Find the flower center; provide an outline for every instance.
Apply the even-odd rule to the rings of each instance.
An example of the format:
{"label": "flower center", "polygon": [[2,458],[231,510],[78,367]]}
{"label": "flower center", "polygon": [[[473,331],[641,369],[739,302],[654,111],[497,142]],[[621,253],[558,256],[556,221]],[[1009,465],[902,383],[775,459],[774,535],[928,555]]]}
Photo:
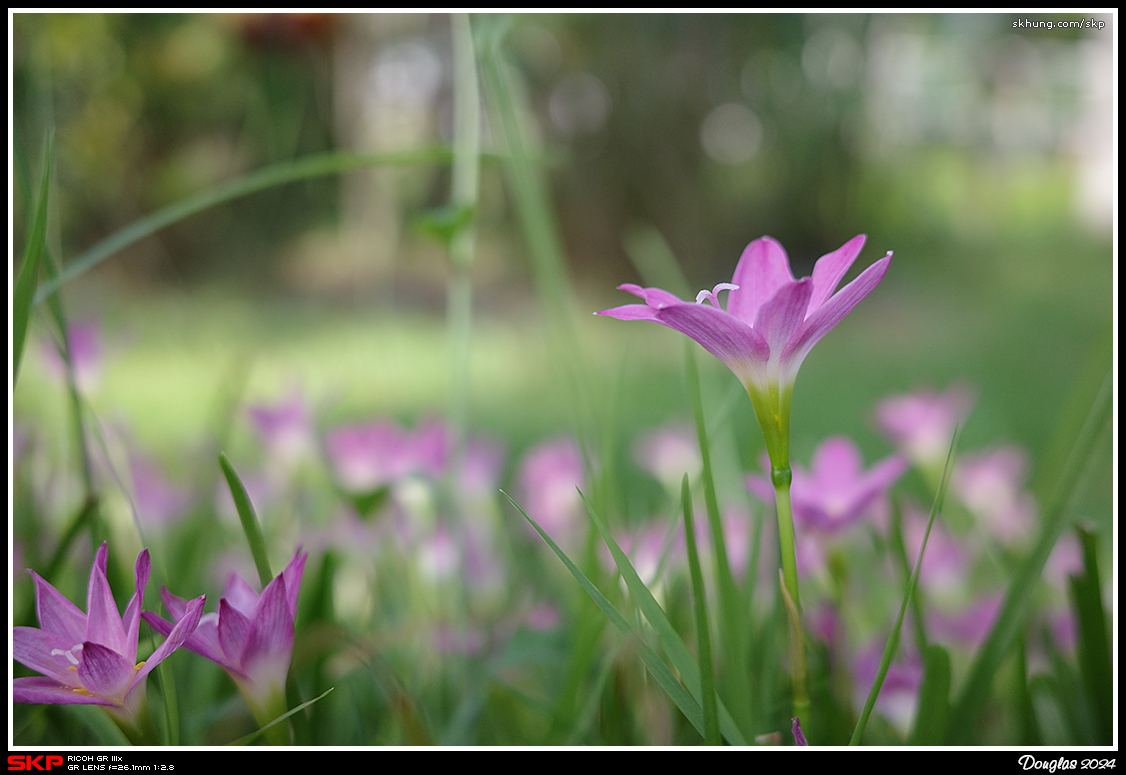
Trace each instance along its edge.
{"label": "flower center", "polygon": [[718,293],[724,290],[730,291],[737,290],[739,286],[729,283],[719,283],[710,291],[706,289],[702,290],[696,295],[696,304],[702,304],[704,300],[708,300],[715,308],[722,310],[721,306],[718,299]]}
{"label": "flower center", "polygon": [[53,656],[65,656],[72,666],[76,666],[80,663],[73,652],[82,650],[82,644],[75,644],[70,650],[52,649],[50,653]]}

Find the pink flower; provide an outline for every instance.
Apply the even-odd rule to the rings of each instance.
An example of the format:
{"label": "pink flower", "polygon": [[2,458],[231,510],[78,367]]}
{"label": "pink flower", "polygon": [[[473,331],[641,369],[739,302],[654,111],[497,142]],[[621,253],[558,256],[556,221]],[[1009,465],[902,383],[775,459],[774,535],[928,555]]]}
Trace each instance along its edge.
{"label": "pink flower", "polygon": [[[584,524],[583,507],[578,488],[585,486],[585,470],[583,460],[578,448],[571,439],[558,439],[540,445],[526,453],[520,465],[517,480],[526,512],[556,541],[565,547],[571,545]],[[529,524],[528,531],[534,532]]]}
{"label": "pink flower", "polygon": [[965,385],[954,385],[942,393],[931,390],[921,390],[914,393],[887,398],[879,403],[876,409],[876,420],[881,432],[913,461],[925,468],[938,467],[941,472],[956,425],[964,421],[974,404],[973,392]]}
{"label": "pink flower", "polygon": [[[186,648],[217,663],[231,676],[259,720],[264,722],[274,718],[279,705],[284,706],[285,683],[292,655],[297,598],[307,555],[299,551],[285,569],[269,583],[260,595],[240,575],[232,574],[220,603],[218,612],[204,615],[184,644]],[[187,603],[164,588],[161,596],[172,617],[180,617]],[[158,632],[165,633],[173,627],[170,623],[153,613],[145,612],[144,620]]]}
{"label": "pink flower", "polygon": [[137,662],[141,608],[150,572],[150,560],[147,548],[139,554],[135,567],[135,593],[127,604],[124,616],[119,615],[107,578],[108,545],[103,543],[96,555],[90,574],[87,597],[87,614],[83,612],[34,571],[30,571],[36,585],[37,613],[41,628],[13,627],[13,655],[16,660],[41,673],[43,677],[16,678],[13,682],[13,701],[23,703],[68,704],[90,704],[104,706],[127,731],[140,729],[145,701],[145,679],[150,672],[180,646],[200,622],[205,597],[183,602],[176,615],[176,624],[169,623],[161,632],[166,638],[147,660]]}
{"label": "pink flower", "polygon": [[[812,276],[794,280],[784,248],[772,238],[763,237],[747,245],[730,282],[699,292],[695,303],[685,302],[665,290],[625,284],[618,287],[643,299],[645,304],[626,305],[596,313],[624,320],[648,320],[670,327],[692,338],[731,369],[742,382],[751,399],[775,467],[788,468],[789,423],[792,389],[799,367],[814,345],[846,316],[880,282],[890,265],[891,253],[874,263],[837,293],[836,288],[864,245],[866,235],[859,235],[817,261]],[[726,312],[721,306],[717,295],[725,289],[729,292]]]}
{"label": "pink flower", "polygon": [[[791,492],[793,512],[796,526],[825,533],[836,533],[849,526],[871,509],[885,494],[888,488],[906,471],[907,462],[897,454],[886,458],[865,472],[859,450],[849,438],[834,437],[826,440],[815,451],[809,472],[794,465]],[[773,501],[774,487],[769,478],[751,475],[747,480],[748,489],[766,503]]]}
{"label": "pink flower", "polygon": [[277,404],[270,405],[266,404],[252,406],[247,409],[247,414],[257,434],[270,455],[284,470],[314,449],[312,423],[308,407],[299,393],[293,393],[286,399]]}
{"label": "pink flower", "polygon": [[678,495],[682,478],[687,472],[690,481],[694,481],[702,470],[702,463],[696,431],[687,426],[667,426],[658,429],[640,438],[634,446],[634,459],[642,468],[665,486],[669,491]]}
{"label": "pink flower", "polygon": [[1027,456],[1019,447],[1008,446],[975,455],[966,455],[960,458],[951,479],[951,489],[988,530],[1006,544],[1012,544],[1028,537],[1034,528],[1036,505],[1032,496],[1023,490],[1028,468]]}

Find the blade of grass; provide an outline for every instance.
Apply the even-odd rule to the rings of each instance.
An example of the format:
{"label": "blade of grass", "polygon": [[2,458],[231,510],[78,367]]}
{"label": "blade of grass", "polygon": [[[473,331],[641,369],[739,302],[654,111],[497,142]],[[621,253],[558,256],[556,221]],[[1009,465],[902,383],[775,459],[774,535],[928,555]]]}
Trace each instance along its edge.
{"label": "blade of grass", "polygon": [[722,742],[719,735],[715,679],[712,663],[710,634],[706,603],[706,594],[695,541],[691,499],[688,477],[686,473],[682,479],[681,497],[684,520],[684,528],[694,602],[698,646],[705,731],[705,743],[710,746],[719,746]]}
{"label": "blade of grass", "polygon": [[706,508],[714,552],[714,572],[718,590],[720,615],[719,630],[724,659],[723,666],[727,679],[724,683],[734,689],[735,695],[728,694],[728,699],[736,710],[742,731],[747,735],[751,734],[753,701],[750,695],[750,683],[746,661],[748,624],[750,617],[749,605],[740,593],[729,563],[712,470],[710,449],[694,349],[698,345],[685,341],[686,382],[694,414],[702,465],[701,479],[704,490]]}
{"label": "blade of grass", "polygon": [[267,730],[271,728],[322,699],[334,690],[335,686],[330,688],[318,696],[308,701],[304,702],[276,718],[257,730],[243,737],[228,743],[225,745],[232,746],[239,746],[246,745],[253,741]]}
{"label": "blade of grass", "polygon": [[504,495],[544,540],[619,632],[628,637],[636,639],[639,654],[652,675],[702,737],[705,733],[703,710],[686,688],[676,678],[666,665],[629,622],[547,534],[508,494],[501,491]]}
{"label": "blade of grass", "polygon": [[50,184],[54,161],[54,131],[46,135],[38,197],[20,267],[13,291],[12,308],[12,384],[13,390],[17,381],[28,330],[34,295],[39,275],[40,262],[45,251]]}
{"label": "blade of grass", "polygon": [[265,540],[259,523],[245,487],[224,453],[219,454],[220,466],[229,486],[243,530],[247,538],[263,590],[273,578],[268,558]]}
{"label": "blade of grass", "polygon": [[375,154],[362,154],[351,152],[336,152],[313,155],[275,164],[219,184],[202,192],[181,199],[115,232],[75,258],[54,278],[42,284],[35,296],[34,305],[55,293],[64,284],[77,278],[113,254],[169,225],[214,206],[277,186],[305,179],[343,173],[354,170],[382,166],[403,166],[448,163],[453,155],[445,146],[413,150]]}
{"label": "blade of grass", "polygon": [[[605,523],[584,496],[583,500],[587,510],[610,552],[626,584],[642,613],[654,629],[661,647],[697,702],[702,698],[700,670],[696,660],[672,625],[661,607],[635,570],[624,552],[611,535]],[[721,698],[718,702],[720,730],[732,745],[748,745],[746,740]]]}
{"label": "blade of grass", "polygon": [[858,745],[898,646],[900,632],[908,605],[916,587],[928,539],[936,516],[942,509],[946,491],[952,471],[960,429],[956,426],[949,448],[939,488],[932,506],[927,525],[897,619],[888,638],[877,673],[849,743],[850,746]]}
{"label": "blade of grass", "polygon": [[1071,452],[1062,468],[1052,498],[1044,512],[1041,533],[1034,548],[1013,576],[994,625],[975,657],[953,711],[945,739],[946,744],[955,745],[969,744],[974,729],[966,720],[977,719],[991,689],[992,680],[1021,626],[1032,604],[1032,596],[1051,550],[1068,523],[1069,505],[1086,470],[1093,460],[1096,443],[1111,421],[1112,409],[1113,375],[1108,369],[1098,393],[1091,404],[1086,418],[1071,447]]}
{"label": "blade of grass", "polygon": [[1082,576],[1069,578],[1073,611],[1078,627],[1078,661],[1082,685],[1090,705],[1095,729],[1096,745],[1110,745],[1113,741],[1113,671],[1110,656],[1111,652],[1097,563],[1097,540],[1095,534],[1079,528],[1077,532],[1083,550],[1084,572]]}
{"label": "blade of grass", "polygon": [[932,644],[925,649],[925,671],[919,695],[913,730],[908,741],[909,745],[916,746],[937,745],[941,744],[941,735],[948,721],[950,710],[951,668],[949,655],[945,648],[937,644]]}

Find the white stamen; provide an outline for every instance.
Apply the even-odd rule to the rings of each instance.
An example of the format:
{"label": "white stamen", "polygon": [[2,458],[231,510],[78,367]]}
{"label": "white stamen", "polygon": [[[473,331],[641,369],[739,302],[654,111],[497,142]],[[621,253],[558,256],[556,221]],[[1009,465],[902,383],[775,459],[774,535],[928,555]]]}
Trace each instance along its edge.
{"label": "white stamen", "polygon": [[696,304],[702,304],[705,299],[711,302],[712,306],[718,309],[722,309],[718,300],[718,293],[723,290],[737,290],[739,286],[729,283],[719,283],[710,291],[706,289],[702,290],[696,295]]}
{"label": "white stamen", "polygon": [[70,650],[52,649],[50,653],[53,656],[57,656],[64,655],[71,664],[77,666],[78,664],[78,659],[74,656],[73,651],[82,649],[82,644],[77,644]]}

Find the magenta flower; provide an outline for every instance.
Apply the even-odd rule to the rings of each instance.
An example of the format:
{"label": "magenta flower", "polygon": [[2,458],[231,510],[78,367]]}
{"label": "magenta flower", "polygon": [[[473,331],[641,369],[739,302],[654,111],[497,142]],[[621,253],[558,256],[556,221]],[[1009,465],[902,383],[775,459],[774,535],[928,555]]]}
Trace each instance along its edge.
{"label": "magenta flower", "polygon": [[882,433],[914,462],[929,471],[936,469],[939,476],[956,426],[964,421],[974,405],[974,392],[966,385],[954,384],[944,392],[921,390],[914,393],[890,397],[880,402],[876,409],[876,421]]}
{"label": "magenta flower", "polygon": [[[791,494],[795,523],[800,527],[824,533],[836,533],[849,526],[871,509],[883,497],[887,490],[907,469],[907,461],[898,455],[889,456],[865,471],[859,451],[850,438],[834,437],[824,441],[814,453],[810,472],[794,465]],[[752,476],[747,479],[748,490],[769,504],[773,497],[774,487],[768,477]]]}
{"label": "magenta flower", "polygon": [[974,455],[965,455],[959,461],[951,478],[951,489],[982,524],[1005,544],[1012,545],[1028,538],[1034,529],[1036,518],[1036,504],[1034,498],[1023,489],[1029,465],[1026,453],[1017,446],[1005,446]]}
{"label": "magenta flower", "polygon": [[688,426],[677,426],[669,425],[658,429],[640,438],[634,445],[634,459],[642,468],[665,486],[670,492],[679,497],[681,478],[687,473],[691,481],[695,481],[702,469],[702,463],[696,431]]}
{"label": "magenta flower", "polygon": [[[576,444],[568,438],[543,443],[526,453],[520,465],[517,481],[527,513],[557,542],[565,547],[572,546],[584,524],[583,506],[578,490],[585,486],[585,469],[582,456]],[[535,532],[528,526],[531,536]]]}
{"label": "magenta flower", "polygon": [[[266,587],[260,596],[240,575],[232,574],[219,605],[219,611],[202,616],[195,631],[183,642],[186,648],[217,663],[230,675],[244,696],[260,723],[271,720],[284,711],[286,679],[292,655],[296,604],[304,567],[308,555],[298,552],[293,559]],[[174,618],[179,618],[187,603],[163,588],[162,598],[166,607]],[[144,618],[156,631],[166,634],[173,625],[154,613],[146,612]]]}
{"label": "magenta flower", "polygon": [[33,571],[29,571],[36,584],[37,614],[41,628],[13,627],[13,657],[44,676],[19,678],[13,680],[13,701],[23,703],[102,705],[133,740],[144,724],[145,680],[149,672],[176,650],[199,624],[205,597],[183,602],[175,621],[160,632],[167,637],[146,661],[137,662],[141,608],[150,571],[149,550],[141,551],[135,565],[135,592],[121,617],[107,580],[108,545],[103,543],[96,554],[88,585],[86,614]]}
{"label": "magenta flower", "polygon": [[[836,293],[837,286],[863,247],[866,235],[859,235],[817,261],[812,276],[794,280],[784,248],[772,238],[763,237],[747,245],[730,282],[699,292],[695,303],[685,302],[665,290],[625,284],[618,287],[643,299],[645,304],[626,305],[597,313],[625,320],[650,320],[686,334],[727,365],[740,380],[751,398],[775,468],[788,468],[789,425],[792,388],[799,367],[814,345],[850,312],[881,281],[890,263],[891,253],[871,265],[853,281]],[[718,294],[725,289],[729,292],[726,312],[719,304]]]}

